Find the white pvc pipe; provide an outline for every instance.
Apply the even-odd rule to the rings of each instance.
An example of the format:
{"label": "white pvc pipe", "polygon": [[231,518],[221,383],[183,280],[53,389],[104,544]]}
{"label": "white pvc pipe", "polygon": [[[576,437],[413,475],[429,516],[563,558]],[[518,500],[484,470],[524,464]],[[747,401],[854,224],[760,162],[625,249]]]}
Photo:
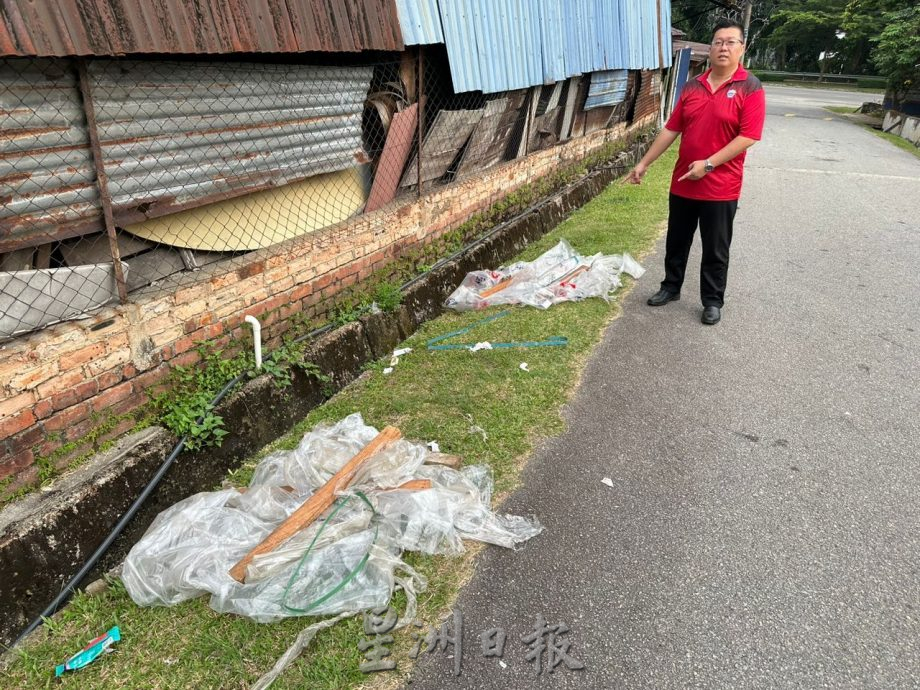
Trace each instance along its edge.
{"label": "white pvc pipe", "polygon": [[251,315],[246,315],[244,320],[251,325],[253,332],[254,349],[256,369],[261,369],[262,363],[261,340],[261,325],[257,318]]}

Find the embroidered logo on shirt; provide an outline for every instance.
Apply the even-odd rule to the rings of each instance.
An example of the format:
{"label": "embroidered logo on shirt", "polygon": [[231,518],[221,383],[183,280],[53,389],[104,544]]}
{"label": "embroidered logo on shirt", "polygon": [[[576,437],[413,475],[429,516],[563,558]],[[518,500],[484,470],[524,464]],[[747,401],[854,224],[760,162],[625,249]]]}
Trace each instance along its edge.
{"label": "embroidered logo on shirt", "polygon": [[735,89],[729,89],[726,95],[728,99],[734,98],[735,94],[737,93]]}

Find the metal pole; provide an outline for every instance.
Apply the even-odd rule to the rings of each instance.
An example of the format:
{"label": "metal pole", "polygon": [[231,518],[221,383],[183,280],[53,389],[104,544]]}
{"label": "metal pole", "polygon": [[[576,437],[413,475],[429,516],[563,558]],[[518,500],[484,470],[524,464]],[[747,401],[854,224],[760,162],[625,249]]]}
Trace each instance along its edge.
{"label": "metal pole", "polygon": [[422,194],[422,144],[424,140],[425,132],[425,113],[426,99],[424,77],[424,57],[423,46],[419,45],[418,52],[418,127],[417,176],[417,193],[420,198]]}
{"label": "metal pole", "polygon": [[125,277],[118,246],[112,210],[111,197],[108,190],[107,177],[104,167],[104,161],[98,136],[97,125],[90,83],[85,59],[77,57],[76,62],[82,99],[90,142],[90,147],[93,159],[106,230],[108,236],[118,294],[122,304],[127,303],[127,294]]}

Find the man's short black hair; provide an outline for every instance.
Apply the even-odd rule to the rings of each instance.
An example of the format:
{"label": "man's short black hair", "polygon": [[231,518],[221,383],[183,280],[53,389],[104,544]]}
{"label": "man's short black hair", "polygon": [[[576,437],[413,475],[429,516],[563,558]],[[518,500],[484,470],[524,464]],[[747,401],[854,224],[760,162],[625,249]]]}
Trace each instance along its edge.
{"label": "man's short black hair", "polygon": [[740,31],[742,43],[745,39],[744,27],[739,21],[725,17],[717,19],[713,32],[713,36],[718,30],[729,28],[736,28]]}

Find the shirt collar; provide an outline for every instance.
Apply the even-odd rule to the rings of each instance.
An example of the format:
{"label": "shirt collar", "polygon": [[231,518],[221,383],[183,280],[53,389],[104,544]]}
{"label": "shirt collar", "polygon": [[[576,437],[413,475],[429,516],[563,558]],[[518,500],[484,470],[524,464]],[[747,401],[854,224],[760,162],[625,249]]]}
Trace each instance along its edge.
{"label": "shirt collar", "polygon": [[[730,82],[744,81],[748,77],[748,73],[740,63],[729,81]],[[704,72],[704,73],[697,77],[697,80],[702,83],[706,81],[712,70],[711,68]]]}

